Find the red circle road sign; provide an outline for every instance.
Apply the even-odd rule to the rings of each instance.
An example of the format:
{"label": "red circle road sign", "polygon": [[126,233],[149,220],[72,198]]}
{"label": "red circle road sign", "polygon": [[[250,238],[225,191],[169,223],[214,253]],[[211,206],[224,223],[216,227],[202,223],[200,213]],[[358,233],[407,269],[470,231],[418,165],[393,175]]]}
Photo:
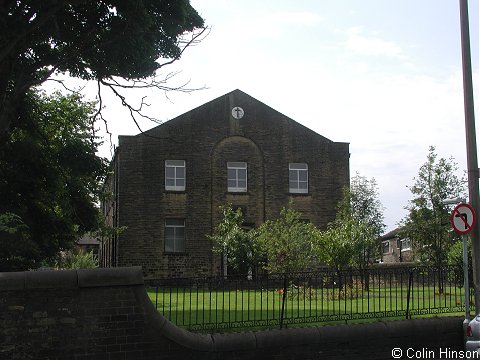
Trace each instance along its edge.
{"label": "red circle road sign", "polygon": [[470,205],[465,203],[461,203],[456,206],[452,212],[450,218],[451,223],[454,230],[457,234],[462,235],[469,233],[472,229],[475,223],[476,219],[474,209]]}

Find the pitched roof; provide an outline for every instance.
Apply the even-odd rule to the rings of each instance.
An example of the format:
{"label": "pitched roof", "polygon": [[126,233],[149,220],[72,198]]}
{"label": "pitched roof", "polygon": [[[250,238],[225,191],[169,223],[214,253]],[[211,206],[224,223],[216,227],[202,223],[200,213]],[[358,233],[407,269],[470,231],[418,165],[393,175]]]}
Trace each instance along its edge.
{"label": "pitched roof", "polygon": [[[198,114],[204,111],[212,115],[212,112],[230,114],[231,107],[236,106],[245,107],[249,106],[255,108],[255,111],[249,112],[250,117],[251,116],[257,117],[258,110],[262,108],[269,113],[275,114],[274,117],[285,120],[295,126],[303,127],[308,132],[318,137],[322,138],[327,142],[334,142],[283,114],[239,89],[236,89],[207,102],[178,116],[151,129],[144,132],[145,135],[155,136],[162,132],[167,128],[193,121],[198,121]],[[142,136],[142,133],[135,136]]]}
{"label": "pitched roof", "polygon": [[398,227],[393,230],[381,236],[380,239],[381,240],[383,241],[388,240],[399,237],[399,234],[402,229],[401,227]]}

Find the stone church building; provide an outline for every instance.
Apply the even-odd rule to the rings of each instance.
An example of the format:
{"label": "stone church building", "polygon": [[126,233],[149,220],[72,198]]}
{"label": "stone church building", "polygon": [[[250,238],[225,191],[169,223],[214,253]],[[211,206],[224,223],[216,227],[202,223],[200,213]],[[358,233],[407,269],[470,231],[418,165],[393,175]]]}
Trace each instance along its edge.
{"label": "stone church building", "polygon": [[142,266],[146,278],[165,277],[181,277],[220,274],[222,267],[222,257],[211,252],[212,244],[207,237],[221,218],[219,207],[229,203],[242,209],[247,226],[257,227],[266,220],[277,218],[282,207],[286,207],[291,199],[295,209],[301,211],[303,218],[322,228],[335,218],[335,208],[341,197],[343,187],[349,184],[349,144],[329,140],[239,90],[235,90],[137,136],[121,136],[113,161],[113,171],[105,185],[112,195],[102,206],[109,224],[126,229],[121,233],[103,241],[100,248],[102,266]]}

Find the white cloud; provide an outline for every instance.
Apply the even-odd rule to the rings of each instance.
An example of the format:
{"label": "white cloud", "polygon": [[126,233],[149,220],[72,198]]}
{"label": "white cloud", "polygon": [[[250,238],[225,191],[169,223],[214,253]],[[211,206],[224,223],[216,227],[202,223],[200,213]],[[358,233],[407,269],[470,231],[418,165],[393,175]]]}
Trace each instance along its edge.
{"label": "white cloud", "polygon": [[233,21],[218,25],[222,28],[213,28],[223,34],[226,38],[240,38],[249,41],[256,39],[277,39],[295,30],[306,28],[310,28],[316,25],[322,21],[321,15],[311,12],[264,12],[247,18],[237,18]]}
{"label": "white cloud", "polygon": [[359,27],[352,27],[347,32],[347,39],[345,43],[346,50],[355,54],[370,56],[385,56],[404,59],[405,57],[401,47],[394,42],[385,40],[378,37],[370,36],[366,36],[362,34],[362,29]]}
{"label": "white cloud", "polygon": [[278,13],[274,13],[266,17],[267,22],[271,23],[282,24],[295,24],[300,25],[311,26],[315,25],[323,19],[318,14],[310,12],[280,12]]}

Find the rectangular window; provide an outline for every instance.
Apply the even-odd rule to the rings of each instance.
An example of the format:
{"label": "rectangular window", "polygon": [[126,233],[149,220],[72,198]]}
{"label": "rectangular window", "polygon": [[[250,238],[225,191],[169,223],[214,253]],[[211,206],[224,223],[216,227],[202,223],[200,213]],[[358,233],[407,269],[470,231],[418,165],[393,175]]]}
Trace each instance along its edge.
{"label": "rectangular window", "polygon": [[410,238],[406,238],[401,240],[401,252],[411,250],[411,245]]}
{"label": "rectangular window", "polygon": [[185,160],[165,160],[165,190],[170,191],[185,191]]}
{"label": "rectangular window", "polygon": [[185,252],[185,219],[165,219],[165,252],[172,253],[181,253]]}
{"label": "rectangular window", "polygon": [[308,164],[304,163],[289,163],[289,193],[308,193]]}
{"label": "rectangular window", "polygon": [[388,241],[383,241],[382,244],[382,253],[385,254],[389,254],[390,252],[390,242]]}
{"label": "rectangular window", "polygon": [[227,162],[227,174],[228,188],[228,192],[247,192],[247,162]]}

